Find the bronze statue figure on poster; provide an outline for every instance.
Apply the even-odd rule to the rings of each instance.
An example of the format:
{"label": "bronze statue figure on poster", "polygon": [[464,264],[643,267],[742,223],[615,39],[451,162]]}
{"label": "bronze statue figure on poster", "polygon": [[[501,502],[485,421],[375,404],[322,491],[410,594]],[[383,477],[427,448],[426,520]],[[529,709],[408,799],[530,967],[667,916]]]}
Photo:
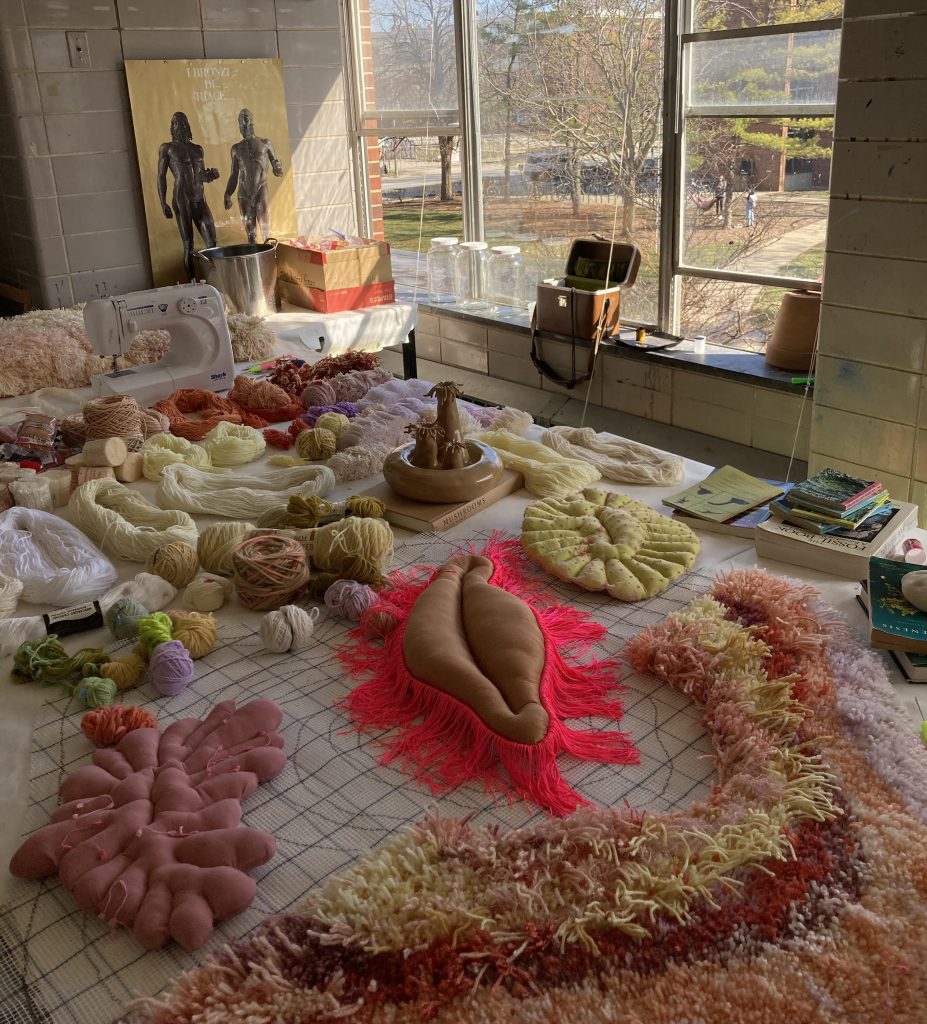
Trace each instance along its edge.
{"label": "bronze statue figure on poster", "polygon": [[232,196],[237,189],[240,214],[250,245],[256,242],[256,229],[259,224],[264,240],[271,235],[268,198],[268,183],[267,170],[268,164],[276,177],[283,176],[283,168],[274,151],[272,141],[255,135],[254,119],[250,110],[242,108],[238,117],[239,129],[243,139],[231,147],[231,172],[225,191],[224,204],[227,211],[232,205]]}
{"label": "bronze statue figure on poster", "polygon": [[[168,219],[175,217],[184,249],[184,266],[189,279],[194,279],[193,253],[194,249],[193,232],[195,226],[208,248],[216,246],[216,230],[213,216],[205,197],[203,185],[219,178],[218,168],[206,168],[203,147],[192,142],[192,130],[187,115],[179,110],[172,116],[170,129],[172,142],[160,145],[157,174],[157,186],[164,216]],[[167,171],[169,167],[173,175],[174,183],[171,206],[167,202]]]}

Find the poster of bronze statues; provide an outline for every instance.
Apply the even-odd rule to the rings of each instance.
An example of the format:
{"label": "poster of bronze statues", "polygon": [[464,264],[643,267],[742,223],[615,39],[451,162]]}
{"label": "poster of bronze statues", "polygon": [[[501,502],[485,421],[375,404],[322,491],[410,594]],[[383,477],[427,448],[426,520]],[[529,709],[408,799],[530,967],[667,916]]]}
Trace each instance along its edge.
{"label": "poster of bronze statues", "polygon": [[285,238],[296,234],[296,217],[281,61],[272,59],[214,60],[126,61],[126,69],[155,286],[190,280],[195,274],[194,252],[215,246],[262,242],[269,237]]}

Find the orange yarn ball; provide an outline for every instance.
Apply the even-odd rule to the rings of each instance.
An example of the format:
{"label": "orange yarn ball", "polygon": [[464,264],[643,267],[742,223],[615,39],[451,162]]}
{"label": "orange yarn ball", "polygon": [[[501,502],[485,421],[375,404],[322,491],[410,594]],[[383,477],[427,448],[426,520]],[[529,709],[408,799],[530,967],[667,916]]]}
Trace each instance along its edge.
{"label": "orange yarn ball", "polygon": [[157,720],[149,711],[137,706],[110,705],[91,710],[85,713],[81,720],[81,727],[86,736],[97,746],[106,746],[118,743],[128,732],[143,728],[157,728]]}

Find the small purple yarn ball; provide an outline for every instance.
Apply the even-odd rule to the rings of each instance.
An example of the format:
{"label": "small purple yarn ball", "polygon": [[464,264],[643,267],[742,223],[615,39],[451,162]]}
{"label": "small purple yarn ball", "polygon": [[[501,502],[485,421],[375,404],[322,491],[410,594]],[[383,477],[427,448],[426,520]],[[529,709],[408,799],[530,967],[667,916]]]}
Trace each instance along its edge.
{"label": "small purple yarn ball", "polygon": [[308,408],[306,412],[301,415],[300,419],[307,423],[311,427],[315,425],[319,417],[324,414],[329,412],[340,413],[351,419],[356,417],[358,413],[358,409],[355,403],[349,402],[340,402],[332,405],[315,405]]}
{"label": "small purple yarn ball", "polygon": [[337,580],[327,588],[324,595],[324,603],[335,612],[352,621],[357,622],[365,612],[379,601],[378,595],[372,588],[353,580]]}
{"label": "small purple yarn ball", "polygon": [[148,674],[153,687],[162,695],[170,697],[180,694],[188,687],[195,677],[195,667],[188,651],[180,640],[171,640],[157,646],[150,656]]}

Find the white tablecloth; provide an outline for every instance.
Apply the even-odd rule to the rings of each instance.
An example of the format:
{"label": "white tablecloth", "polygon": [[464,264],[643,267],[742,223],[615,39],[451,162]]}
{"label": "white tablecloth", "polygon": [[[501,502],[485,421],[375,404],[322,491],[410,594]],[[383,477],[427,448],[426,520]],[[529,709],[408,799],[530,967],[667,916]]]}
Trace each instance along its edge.
{"label": "white tablecloth", "polygon": [[398,302],[387,305],[335,313],[318,313],[284,303],[281,312],[268,316],[267,322],[283,346],[296,345],[298,349],[289,353],[301,358],[299,347],[304,347],[317,356],[333,355],[351,351],[376,351],[392,345],[404,343],[409,333],[416,325],[417,304],[412,302]]}

